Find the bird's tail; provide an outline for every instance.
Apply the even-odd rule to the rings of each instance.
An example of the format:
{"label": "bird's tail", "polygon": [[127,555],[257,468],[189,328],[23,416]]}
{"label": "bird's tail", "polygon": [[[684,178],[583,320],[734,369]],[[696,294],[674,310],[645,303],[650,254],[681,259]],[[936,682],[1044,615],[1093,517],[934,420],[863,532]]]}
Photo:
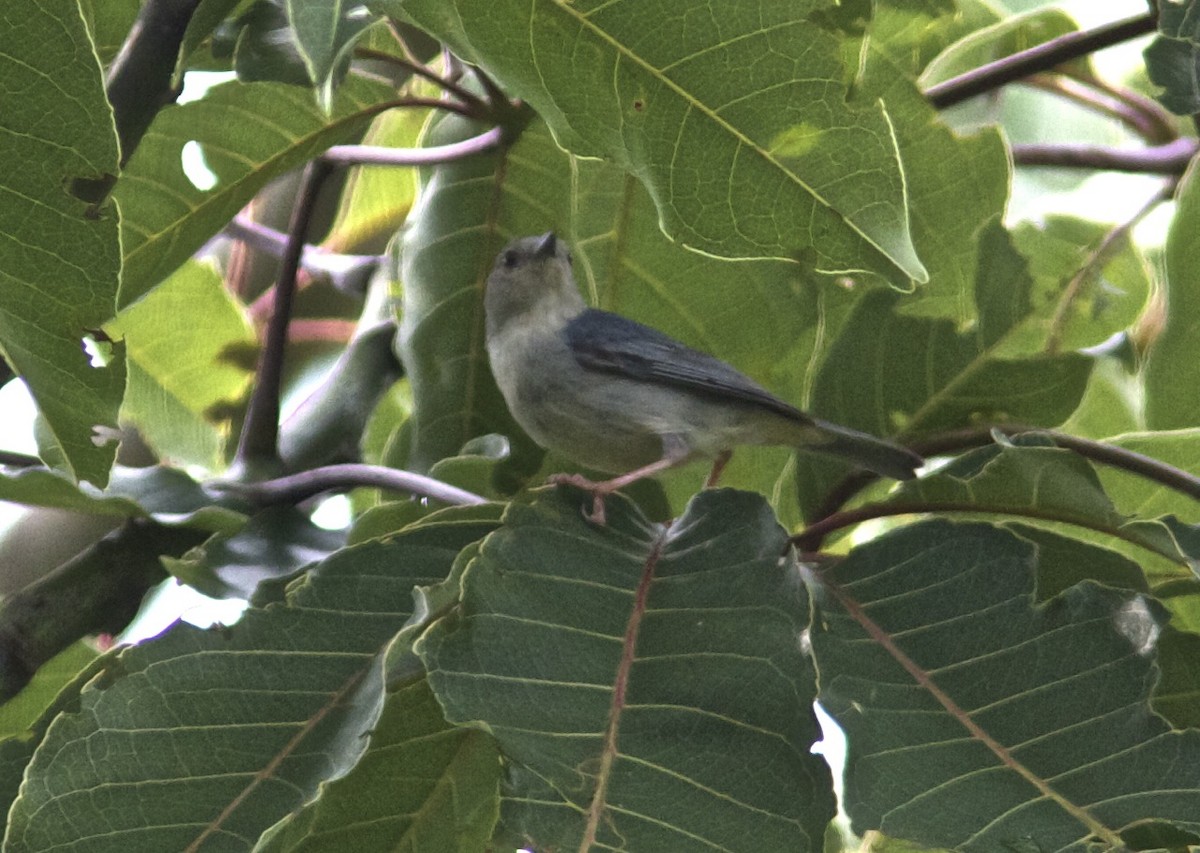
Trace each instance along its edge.
{"label": "bird's tail", "polygon": [[804,443],[803,449],[839,457],[879,474],[901,480],[913,479],[917,468],[924,464],[924,459],[913,451],[875,436],[813,418],[812,425],[816,430],[813,443]]}

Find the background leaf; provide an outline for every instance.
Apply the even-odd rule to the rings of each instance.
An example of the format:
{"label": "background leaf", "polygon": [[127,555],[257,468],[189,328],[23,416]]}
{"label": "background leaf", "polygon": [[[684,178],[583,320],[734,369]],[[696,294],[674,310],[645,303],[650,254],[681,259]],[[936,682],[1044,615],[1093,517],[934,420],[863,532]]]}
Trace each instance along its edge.
{"label": "background leaf", "polygon": [[[887,108],[875,102],[855,109],[844,101],[845,74],[834,35],[805,19],[819,4],[744,3],[724,9],[719,19],[699,0],[672,8],[686,39],[658,38],[659,8],[638,3],[534,4],[463,1],[453,4],[397,0],[378,4],[447,41],[463,58],[480,64],[516,95],[535,106],[565,147],[577,154],[607,157],[640,178],[656,200],[665,230],[684,244],[719,256],[794,258],[804,253],[825,272],[871,271],[904,285],[929,279],[909,236],[902,169]],[[758,58],[750,74],[726,74],[722,67],[744,67],[751,56]]]}

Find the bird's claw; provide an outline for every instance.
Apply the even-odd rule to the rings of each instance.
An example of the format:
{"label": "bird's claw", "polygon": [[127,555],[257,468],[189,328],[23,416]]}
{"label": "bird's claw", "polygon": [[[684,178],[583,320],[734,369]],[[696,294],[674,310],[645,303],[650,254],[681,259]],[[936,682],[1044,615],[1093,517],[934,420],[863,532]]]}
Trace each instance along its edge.
{"label": "bird's claw", "polygon": [[605,497],[608,492],[599,484],[579,474],[557,474],[549,477],[548,482],[555,485],[567,485],[575,487],[592,494],[593,504],[591,513],[583,513],[585,519],[590,522],[599,526],[606,526]]}

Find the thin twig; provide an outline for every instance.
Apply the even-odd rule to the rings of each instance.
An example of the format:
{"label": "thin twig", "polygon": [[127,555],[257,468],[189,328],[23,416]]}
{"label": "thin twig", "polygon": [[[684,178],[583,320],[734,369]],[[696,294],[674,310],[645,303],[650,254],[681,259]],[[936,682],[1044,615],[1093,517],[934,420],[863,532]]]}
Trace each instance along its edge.
{"label": "thin twig", "polygon": [[1012,149],[1014,163],[1018,165],[1067,168],[1080,168],[1178,176],[1182,174],[1198,149],[1198,140],[1184,137],[1167,144],[1139,149],[1129,149],[1087,144],[1053,143],[1049,144],[1013,144]]}
{"label": "thin twig", "polygon": [[1169,199],[1173,191],[1174,182],[1167,182],[1130,218],[1111,229],[1091,252],[1079,269],[1072,277],[1065,288],[1057,306],[1048,331],[1044,350],[1047,355],[1055,355],[1058,351],[1071,308],[1088,283],[1097,275],[1135,225],[1161,203]]}
{"label": "thin twig", "polygon": [[359,48],[354,51],[357,56],[378,60],[400,66],[431,82],[459,99],[462,103],[477,110],[476,116],[486,116],[490,110],[488,102],[454,82],[446,79],[415,59],[408,57],[399,57],[388,52]]}
{"label": "thin twig", "polygon": [[1175,117],[1156,101],[1126,87],[1114,85],[1104,79],[1096,77],[1082,77],[1071,68],[1064,68],[1061,75],[1091,87],[1126,105],[1129,109],[1139,114],[1144,128],[1143,136],[1148,144],[1164,144],[1178,138],[1180,134]]}
{"label": "thin twig", "polygon": [[1128,101],[1115,95],[1111,89],[1098,87],[1091,82],[1074,76],[1055,74],[1037,74],[1023,80],[1022,84],[1068,99],[1088,109],[1101,113],[1118,121],[1151,145],[1167,143],[1178,138],[1178,133],[1170,132],[1164,138],[1163,129],[1156,119]]}
{"label": "thin twig", "polygon": [[928,88],[925,93],[934,108],[943,109],[1036,73],[1049,70],[1068,61],[1126,41],[1155,30],[1157,19],[1153,11],[1143,15],[1108,24],[1089,30],[1082,30],[1068,33],[1023,51],[1015,53]]}
{"label": "thin twig", "polygon": [[21,453],[14,451],[0,450],[0,466],[19,468],[30,468],[44,465],[42,460],[36,456]]}
{"label": "thin twig", "polygon": [[499,146],[504,141],[504,129],[498,125],[481,134],[459,142],[426,148],[406,149],[361,145],[348,145],[334,146],[326,150],[321,157],[328,163],[340,166],[424,166],[449,162],[489,152]]}
{"label": "thin twig", "polygon": [[280,464],[277,447],[283,363],[296,280],[306,236],[320,188],[333,169],[328,162],[318,158],[306,167],[289,226],[288,242],[274,289],[275,293],[274,308],[266,333],[263,349],[258,365],[255,386],[248,407],[235,460],[240,469],[263,466],[267,469]]}
{"label": "thin twig", "polygon": [[347,463],[319,467],[296,474],[265,481],[251,482],[219,481],[205,484],[213,488],[235,494],[259,505],[294,504],[323,492],[347,490],[360,487],[380,488],[425,497],[454,505],[476,505],[486,503],[486,498],[431,478],[405,471],[379,466],[357,463]]}

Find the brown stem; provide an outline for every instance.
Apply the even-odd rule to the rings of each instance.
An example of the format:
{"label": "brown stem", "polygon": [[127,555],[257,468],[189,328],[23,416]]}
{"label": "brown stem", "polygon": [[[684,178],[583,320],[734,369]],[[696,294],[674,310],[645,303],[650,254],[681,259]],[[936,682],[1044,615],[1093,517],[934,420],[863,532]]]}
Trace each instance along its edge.
{"label": "brown stem", "polygon": [[245,473],[276,469],[281,465],[277,447],[283,363],[296,280],[305,241],[319,190],[332,170],[332,165],[319,159],[309,163],[306,168],[289,226],[288,241],[274,289],[274,309],[267,328],[263,349],[257,369],[255,386],[250,400],[234,463]]}

